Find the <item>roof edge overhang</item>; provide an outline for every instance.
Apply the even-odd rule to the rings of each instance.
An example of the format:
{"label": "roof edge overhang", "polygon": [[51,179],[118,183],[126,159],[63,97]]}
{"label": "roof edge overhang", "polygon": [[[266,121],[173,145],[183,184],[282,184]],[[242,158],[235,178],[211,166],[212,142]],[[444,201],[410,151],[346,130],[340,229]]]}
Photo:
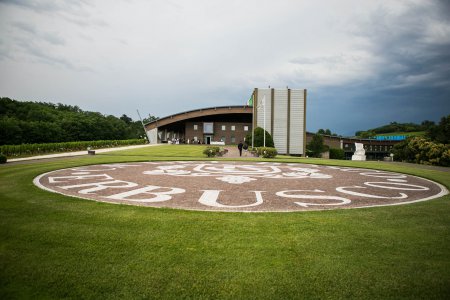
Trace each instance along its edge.
{"label": "roof edge overhang", "polygon": [[235,105],[233,106],[221,106],[205,108],[198,109],[182,112],[164,117],[151,122],[145,124],[146,129],[149,130],[162,126],[177,122],[182,121],[201,116],[215,115],[226,114],[253,114],[253,106],[241,105],[237,106]]}

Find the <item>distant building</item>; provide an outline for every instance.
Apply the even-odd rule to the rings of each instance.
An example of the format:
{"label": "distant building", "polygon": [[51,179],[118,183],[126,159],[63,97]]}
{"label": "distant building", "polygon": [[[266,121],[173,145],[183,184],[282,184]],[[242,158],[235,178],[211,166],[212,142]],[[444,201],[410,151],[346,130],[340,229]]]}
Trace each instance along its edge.
{"label": "distant building", "polygon": [[[145,125],[150,143],[165,143],[175,141],[183,143],[197,143],[208,144],[219,142],[226,144],[237,144],[244,141],[246,136],[251,133],[253,128],[259,127],[264,128],[272,135],[275,145],[279,153],[286,154],[304,155],[306,143],[306,90],[290,89],[254,89],[250,105],[240,106],[229,106],[215,107],[193,110],[172,115],[156,120]],[[250,146],[253,141],[246,141]]]}
{"label": "distant building", "polygon": [[[400,142],[396,140],[386,140],[364,139],[342,137],[326,135],[322,135],[324,139],[324,143],[331,148],[344,149],[345,159],[350,159],[355,151],[355,143],[363,143],[367,160],[383,160],[384,158],[389,156],[394,145]],[[312,137],[316,134],[307,132],[307,144],[312,140]]]}
{"label": "distant building", "polygon": [[[151,144],[173,142],[195,144],[204,144],[219,143],[227,145],[234,145],[244,141],[251,146],[252,141],[245,141],[246,136],[251,133],[253,128],[259,127],[264,128],[272,135],[276,148],[280,154],[300,155],[305,156],[307,143],[311,140],[314,133],[306,133],[306,105],[307,91],[303,89],[282,89],[267,88],[263,89],[254,89],[248,105],[211,107],[177,113],[148,123],[145,126]],[[380,160],[389,155],[392,148],[400,140],[386,140],[360,139],[323,135],[325,144],[332,148],[344,149],[346,159],[350,159],[355,150],[355,142],[363,143],[368,160]]]}

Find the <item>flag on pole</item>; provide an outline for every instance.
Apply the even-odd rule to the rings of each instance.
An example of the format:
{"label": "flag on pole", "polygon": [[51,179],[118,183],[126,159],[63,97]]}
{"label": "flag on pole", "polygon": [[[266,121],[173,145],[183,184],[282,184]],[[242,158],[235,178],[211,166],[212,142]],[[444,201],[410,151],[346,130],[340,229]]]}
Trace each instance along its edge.
{"label": "flag on pole", "polygon": [[247,106],[253,106],[253,93],[247,102]]}
{"label": "flag on pole", "polygon": [[260,109],[264,107],[265,107],[265,103],[266,99],[265,94],[262,99],[258,101],[257,108]]}

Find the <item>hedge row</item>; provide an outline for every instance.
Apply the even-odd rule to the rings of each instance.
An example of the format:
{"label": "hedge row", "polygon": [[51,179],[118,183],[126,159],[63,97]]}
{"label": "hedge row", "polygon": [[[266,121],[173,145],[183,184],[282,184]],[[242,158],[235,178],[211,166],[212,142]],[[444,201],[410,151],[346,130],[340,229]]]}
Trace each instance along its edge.
{"label": "hedge row", "polygon": [[10,145],[6,145],[0,146],[0,152],[8,157],[12,157],[34,155],[39,155],[49,153],[61,152],[80,151],[85,150],[89,147],[92,149],[104,148],[108,148],[120,146],[133,145],[145,144],[147,140],[141,139],[131,139],[129,140],[108,140],[90,141],[68,142],[55,143],[33,144]]}

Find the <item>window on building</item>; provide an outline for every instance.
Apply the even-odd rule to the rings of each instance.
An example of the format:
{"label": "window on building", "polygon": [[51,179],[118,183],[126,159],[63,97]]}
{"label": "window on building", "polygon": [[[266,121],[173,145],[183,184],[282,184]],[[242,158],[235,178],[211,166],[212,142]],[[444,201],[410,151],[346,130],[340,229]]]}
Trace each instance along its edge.
{"label": "window on building", "polygon": [[231,128],[232,131],[235,131],[235,125],[232,125]]}
{"label": "window on building", "polygon": [[236,141],[234,136],[232,136],[231,139],[231,143],[235,143]]}
{"label": "window on building", "polygon": [[221,138],[221,142],[224,142],[225,144],[226,140],[226,139],[223,135]]}
{"label": "window on building", "polygon": [[206,134],[213,134],[214,132],[213,127],[213,123],[203,123],[203,132]]}
{"label": "window on building", "polygon": [[198,130],[198,125],[196,124],[193,125],[194,130]]}
{"label": "window on building", "polygon": [[222,125],[221,128],[222,131],[225,131],[226,129],[226,125]]}
{"label": "window on building", "polygon": [[244,126],[244,131],[248,131],[249,130],[249,126]]}
{"label": "window on building", "polygon": [[198,137],[196,136],[194,136],[194,140],[195,142],[198,141]]}

